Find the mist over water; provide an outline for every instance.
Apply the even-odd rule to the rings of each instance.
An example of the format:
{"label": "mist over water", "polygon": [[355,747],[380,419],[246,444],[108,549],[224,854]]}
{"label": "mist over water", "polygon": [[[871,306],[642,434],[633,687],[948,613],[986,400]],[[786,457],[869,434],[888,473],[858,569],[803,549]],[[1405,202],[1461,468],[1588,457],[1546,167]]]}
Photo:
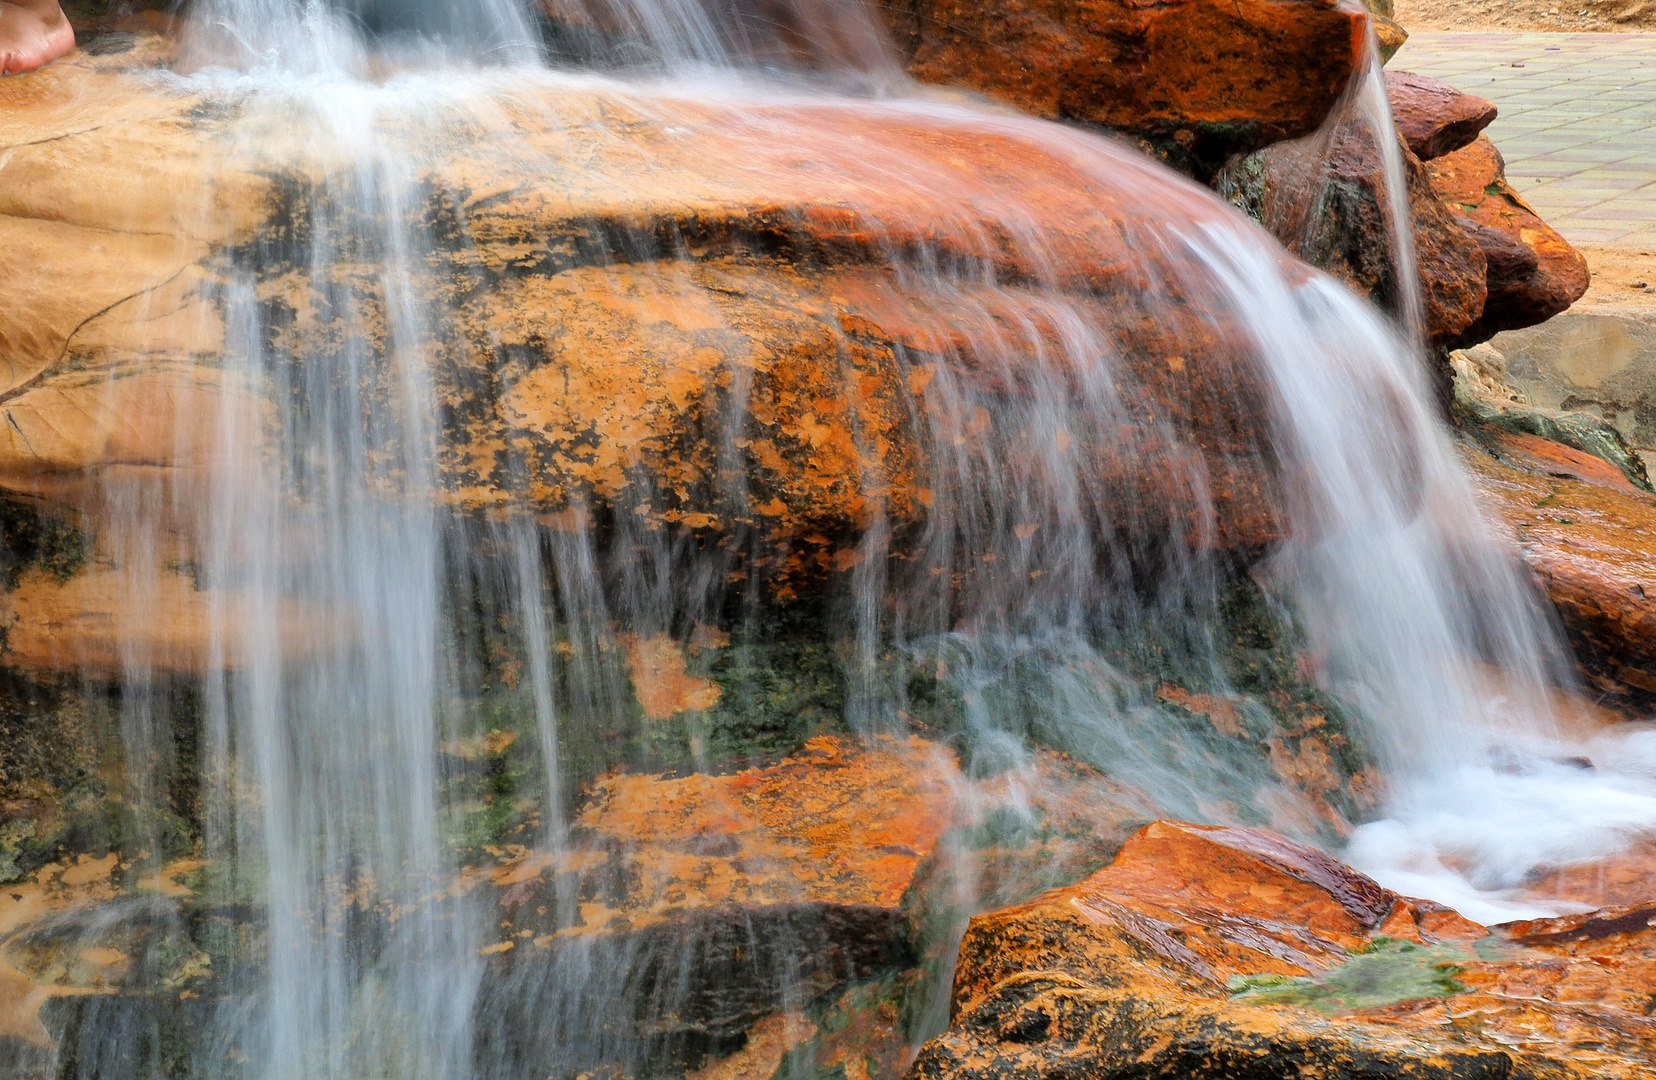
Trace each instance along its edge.
{"label": "mist over water", "polygon": [[[212,597],[212,654],[193,690],[204,722],[204,852],[221,894],[260,913],[266,945],[204,1027],[216,1033],[191,1074],[271,1078],[573,1076],[602,1061],[646,1068],[662,1048],[616,1021],[683,1007],[686,959],[639,940],[620,953],[575,945],[489,989],[480,949],[495,918],[462,854],[482,812],[457,794],[456,761],[509,710],[536,768],[521,799],[536,852],[563,859],[577,788],[613,765],[688,771],[720,764],[722,732],[692,723],[680,746],[636,715],[627,657],[638,642],[732,640],[731,698],[766,695],[768,653],[789,625],[834,656],[843,697],[834,722],[860,735],[907,733],[945,713],[966,780],[1001,777],[998,800],[961,813],[1019,818],[1040,795],[1039,746],[1058,747],[1128,789],[1147,814],[1265,826],[1334,847],[1341,828],[1253,752],[1176,719],[1165,684],[1199,687],[1250,732],[1276,723],[1269,692],[1239,679],[1238,651],[1274,664],[1271,645],[1236,645],[1237,610],[1287,633],[1310,668],[1286,674],[1387,780],[1383,807],[1336,806],[1357,828],[1345,856],[1389,885],[1493,920],[1537,912],[1501,898],[1534,867],[1608,853],[1656,825],[1656,769],[1643,732],[1577,749],[1559,737],[1551,690],[1573,684],[1566,650],[1529,582],[1483,520],[1424,384],[1417,301],[1399,326],[1325,276],[1308,272],[1213,195],[1116,142],[906,84],[868,8],[811,0],[712,9],[696,3],[601,0],[533,15],[510,1],[313,3],[204,0],[172,88],[224,107],[232,136],[204,168],[279,168],[302,212],[287,229],[227,249],[219,304],[229,344],[220,413],[179,426],[212,433],[206,492],[110,482],[134,594],[180,544]],[[459,341],[469,299],[443,277],[488,208],[442,188],[449,164],[492,163],[555,200],[590,198],[578,165],[545,146],[609,146],[594,129],[641,132],[637,159],[608,175],[621,205],[660,171],[688,203],[727,190],[827,202],[854,222],[913,329],[897,352],[904,418],[919,434],[924,514],[904,514],[875,482],[850,553],[804,621],[783,623],[762,582],[772,539],[749,523],[718,544],[651,523],[684,496],[636,468],[627,478],[646,513],[612,512],[576,497],[548,512],[524,466],[485,513],[456,511],[450,467],[456,373],[488,367]],[[1267,420],[1210,454],[1171,407],[1145,415],[1154,386],[1137,364],[1175,346],[1240,373],[1233,398]],[[738,274],[679,238],[637,229],[587,259],[672,311],[695,289],[736,290]],[[766,392],[753,366],[734,364],[703,434],[724,462],[691,506],[754,522],[742,466]],[[1236,484],[1225,463],[1269,463],[1273,548],[1250,568],[1228,554],[1215,498]],[[1018,168],[1024,154],[1112,226],[1093,267],[1078,226],[1031,202]],[[157,657],[125,657],[134,747],[158,740]],[[1001,178],[911,149],[930,136],[1003,151]],[[585,884],[554,874],[549,920],[576,926]],[[499,411],[533,372],[501,364],[480,400]],[[766,973],[785,1008],[810,997],[780,952]],[[1377,67],[1353,105],[1387,126]],[[501,655],[516,657],[509,691],[478,689]],[[963,851],[960,905],[977,903]]]}

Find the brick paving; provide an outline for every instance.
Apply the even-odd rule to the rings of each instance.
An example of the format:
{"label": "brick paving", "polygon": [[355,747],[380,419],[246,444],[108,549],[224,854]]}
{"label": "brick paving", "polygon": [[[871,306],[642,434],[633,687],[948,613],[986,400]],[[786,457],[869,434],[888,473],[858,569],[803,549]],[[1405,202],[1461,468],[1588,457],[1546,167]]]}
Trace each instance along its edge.
{"label": "brick paving", "polygon": [[1656,250],[1656,33],[1420,33],[1413,35],[1388,66],[1436,77],[1495,102],[1501,114],[1487,131],[1505,157],[1508,178],[1544,218],[1572,242]]}

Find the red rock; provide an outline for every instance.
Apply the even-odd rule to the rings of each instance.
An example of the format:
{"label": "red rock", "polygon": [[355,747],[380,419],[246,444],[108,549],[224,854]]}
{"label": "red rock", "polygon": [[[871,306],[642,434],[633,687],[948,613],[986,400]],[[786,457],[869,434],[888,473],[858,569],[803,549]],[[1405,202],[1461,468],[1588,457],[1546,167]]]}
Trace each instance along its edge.
{"label": "red rock", "polygon": [[1636,499],[1648,500],[1649,496],[1631,483],[1620,469],[1601,458],[1558,442],[1532,434],[1500,431],[1493,435],[1505,460],[1534,475],[1544,475],[1554,478],[1576,480],[1610,489]]}
{"label": "red rock", "polygon": [[1489,508],[1513,531],[1523,557],[1560,616],[1584,675],[1601,689],[1637,699],[1656,692],[1656,509],[1649,494],[1633,487],[1617,469],[1566,447],[1532,436],[1503,436],[1497,447],[1504,460],[1474,450],[1463,453]]}
{"label": "red rock", "polygon": [[[823,736],[776,764],[724,774],[656,775],[616,772],[591,785],[563,843],[535,851],[514,848],[480,885],[497,900],[496,938],[481,949],[488,959],[477,1015],[488,1019],[479,1041],[527,1055],[526,1061],[601,1060],[617,1046],[674,1046],[685,1040],[730,1040],[790,1001],[804,1001],[910,962],[908,920],[901,903],[919,868],[953,820],[951,783],[959,777],[952,754],[917,739],[874,738],[869,743]],[[626,971],[627,982],[596,980],[585,1006],[590,1026],[603,1032],[607,1050],[581,1045],[578,1035],[544,1023],[542,1009],[572,982],[607,970]]]}
{"label": "red rock", "polygon": [[1385,82],[1394,122],[1412,152],[1422,160],[1430,160],[1468,145],[1496,118],[1497,109],[1491,101],[1462,92],[1439,80],[1409,72],[1386,70]]}
{"label": "red rock", "polygon": [[[420,265],[409,287],[452,316],[419,354],[431,359],[432,414],[441,417],[437,498],[460,513],[537,515],[549,523],[621,508],[643,527],[718,538],[755,536],[762,580],[780,596],[853,563],[856,534],[882,513],[898,545],[918,534],[959,473],[938,460],[934,427],[1007,442],[1009,463],[1043,452],[1019,434],[1029,386],[1089,376],[1075,364],[1060,372],[1068,322],[1054,316],[1054,295],[1108,339],[1119,362],[1121,425],[1056,433],[1101,504],[1141,507],[1123,548],[1147,552],[1171,535],[1251,556],[1281,538],[1264,373],[1253,368],[1244,327],[1180,297],[1191,274],[1173,249],[1143,242],[1169,220],[1218,221],[1226,209],[1132,155],[1099,148],[1051,126],[1007,126],[993,113],[954,125],[899,108],[653,100],[647,110],[614,90],[541,88],[501,99],[501,131],[473,130],[431,161],[421,221],[463,219],[468,243],[442,247]],[[144,70],[155,49],[125,57],[75,56],[0,89],[0,152],[9,155],[0,203],[0,238],[29,256],[31,275],[0,309],[8,422],[0,436],[0,488],[42,499],[97,534],[112,483],[161,481],[189,501],[213,468],[217,418],[271,408],[208,359],[224,350],[225,323],[212,298],[224,266],[200,232],[204,204],[240,244],[284,214],[304,219],[327,163],[292,164],[306,182],[279,183],[244,158],[205,158],[235,121],[156,84]],[[199,668],[198,605],[182,593],[163,621],[139,619],[87,584],[45,583],[16,602],[10,639],[40,670],[108,667],[111,635],[140,636],[158,671]],[[382,299],[344,266],[331,283],[294,264],[259,277],[269,311],[310,310],[318,290],[348,289],[370,328]],[[1002,285],[982,288],[893,271],[890,249],[980,261]],[[305,356],[308,336],[343,333],[344,308],[325,304],[328,324],[276,319],[271,355]],[[623,263],[604,261],[605,229],[672,241]],[[538,161],[579,162],[550,186],[545,171],[495,149],[506,143]],[[697,690],[654,667],[667,709]],[[191,564],[189,536],[157,566]],[[307,161],[300,148],[275,148],[283,163]],[[736,444],[708,436],[726,424]]]}
{"label": "red rock", "polygon": [[1645,1012],[1656,971],[1656,932],[1648,929],[1652,907],[1512,928],[1498,935],[1433,903],[1399,897],[1320,852],[1256,830],[1155,822],[1130,840],[1112,865],[1079,885],[973,919],[960,948],[949,1032],[925,1044],[910,1075],[917,1080],[1045,1080],[1081,1076],[1108,1079],[1168,1075],[1204,1080],[1291,1075],[1540,1078],[1651,1077],[1656,1025]]}
{"label": "red rock", "polygon": [[[1563,311],[1584,294],[1591,280],[1584,258],[1534,212],[1505,179],[1503,158],[1486,135],[1480,135],[1471,144],[1430,161],[1427,166],[1433,188],[1450,208],[1480,227],[1471,231],[1485,251],[1489,270],[1487,299],[1481,316],[1463,332],[1459,343],[1469,344],[1488,339],[1497,332],[1533,325]],[[1514,244],[1533,252],[1534,262],[1511,251]],[[1488,229],[1506,238],[1491,243]]]}
{"label": "red rock", "polygon": [[[1390,209],[1385,190],[1384,168],[1366,120],[1354,117],[1334,130],[1316,137],[1275,145],[1227,166],[1214,181],[1220,193],[1254,217],[1295,254],[1337,276],[1387,310],[1398,311],[1400,292],[1391,257]],[[1478,319],[1485,303],[1487,264],[1483,253],[1437,196],[1425,167],[1406,146],[1401,146],[1418,270],[1423,295],[1425,332],[1433,344],[1448,344],[1459,340]],[[1446,390],[1449,376],[1446,369],[1437,373]]]}
{"label": "red rock", "polygon": [[496,872],[494,881],[505,889],[501,903],[533,923],[530,901],[541,883],[591,864],[597,854],[625,848],[627,890],[585,910],[580,926],[557,930],[563,937],[605,933],[613,923],[636,929],[671,919],[683,911],[729,905],[816,903],[878,907],[895,911],[918,866],[951,822],[950,783],[957,775],[952,755],[918,739],[875,738],[866,748],[849,739],[821,737],[775,765],[716,775],[700,773],[680,777],[619,772],[596,781],[586,794],[586,804],[571,822],[572,839],[565,855],[528,856]]}
{"label": "red rock", "polygon": [[1165,0],[1151,5],[1127,0],[910,0],[881,6],[916,79],[973,88],[1040,116],[1103,125],[1150,139],[1196,174],[1210,174],[1230,155],[1311,132],[1321,124],[1359,64],[1365,31],[1362,9],[1314,0]]}

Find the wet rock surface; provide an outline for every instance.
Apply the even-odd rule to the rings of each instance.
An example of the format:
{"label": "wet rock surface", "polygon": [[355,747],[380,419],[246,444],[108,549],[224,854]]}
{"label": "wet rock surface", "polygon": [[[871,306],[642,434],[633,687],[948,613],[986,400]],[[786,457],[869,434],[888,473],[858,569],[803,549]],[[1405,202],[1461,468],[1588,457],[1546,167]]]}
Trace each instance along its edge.
{"label": "wet rock surface", "polygon": [[[423,340],[441,433],[441,499],[458,514],[538,515],[544,522],[627,522],[712,544],[732,535],[759,539],[749,562],[780,592],[856,565],[853,536],[881,515],[900,544],[944,508],[983,497],[943,479],[973,474],[943,463],[982,444],[1040,474],[1053,454],[1076,459],[1101,500],[1143,508],[1120,547],[1150,553],[1180,535],[1192,544],[1256,554],[1279,537],[1259,373],[1249,369],[1243,329],[1223,321],[1130,238],[1171,213],[1197,220],[1224,213],[1198,193],[1120,168],[1106,192],[1059,129],[1031,138],[984,123],[944,126],[902,111],[851,116],[832,108],[656,103],[565,88],[515,100],[491,136],[457,118],[451,154],[420,181],[424,199],[409,225],[430,232],[436,253],[413,289],[453,307],[458,317]],[[275,166],[227,152],[207,191],[200,156],[263,123],[135,77],[166,59],[167,42],[151,34],[117,56],[79,56],[0,89],[9,159],[0,233],[37,268],[0,316],[8,420],[0,434],[0,486],[68,515],[92,538],[80,578],[33,583],[12,599],[10,643],[31,671],[114,670],[124,640],[159,670],[191,672],[204,662],[205,613],[238,605],[192,575],[189,550],[156,552],[156,596],[130,604],[97,522],[109,483],[160,484],[190,499],[209,473],[215,417],[238,415],[257,431],[271,415],[268,392],[203,359],[224,350],[223,283],[256,260],[258,302],[275,316],[268,363],[290,387],[303,379],[294,357],[384,324],[380,282],[341,268],[326,282],[309,278],[306,220],[351,218],[316,193],[335,161]],[[995,419],[1028,407],[1044,386],[1099,378],[1123,412],[1110,437],[1035,446]],[[892,252],[983,262],[1005,288],[902,281],[888,263]],[[1100,333],[1120,360],[1110,379],[1059,363],[1071,314]],[[327,611],[291,612],[291,646],[302,649]],[[811,146],[840,147],[853,138],[863,151],[810,164]],[[198,235],[209,218],[234,242],[215,251]],[[1211,529],[1193,499],[1196,476],[1218,512]],[[385,378],[353,389],[371,402],[396,392]],[[1062,318],[1044,299],[1052,286],[1066,292]],[[598,258],[614,244],[631,253],[623,264]],[[984,201],[981,215],[955,197],[963,189]],[[1092,184],[1097,198],[1079,206],[1072,194]]]}
{"label": "wet rock surface", "polygon": [[1619,911],[1583,921],[1488,930],[1436,905],[1397,896],[1321,853],[1252,829],[1216,829],[1164,821],[1147,826],[1128,843],[1112,865],[1075,887],[974,919],[961,947],[949,1032],[925,1044],[911,1077],[1139,1076],[1166,1072],[1192,1077],[1362,1076],[1379,1074],[1430,1077],[1649,1076],[1656,1025],[1646,1014],[1644,986],[1656,939],[1638,918]]}
{"label": "wet rock surface", "polygon": [[[1532,211],[1506,180],[1500,154],[1482,130],[1496,115],[1493,104],[1432,79],[1403,72],[1386,72],[1386,83],[1402,148],[1403,170],[1424,305],[1424,328],[1431,344],[1452,349],[1487,340],[1498,332],[1538,324],[1565,310],[1585,293],[1589,280],[1585,259]],[[1398,311],[1399,295],[1392,262],[1383,169],[1371,128],[1356,111],[1331,116],[1330,127],[1314,137],[1279,144],[1230,161],[1212,182],[1218,192],[1264,225],[1295,254],[1335,274],[1388,310]],[[1440,365],[1435,372],[1447,403],[1450,374]]]}
{"label": "wet rock surface", "polygon": [[922,81],[969,87],[1040,116],[1101,125],[1149,140],[1172,163],[1199,177],[1210,176],[1229,155],[1316,130],[1359,65],[1365,17],[1360,10],[1313,0],[1245,0],[1235,3],[1198,0],[1142,5],[1111,0],[1012,0],[991,4],[938,0],[904,0],[881,6],[913,75]]}
{"label": "wet rock surface", "polygon": [[[623,774],[599,779],[570,826],[567,842],[550,851],[524,852],[491,873],[487,888],[499,909],[500,940],[481,947],[490,959],[476,1014],[490,1048],[530,1063],[681,1055],[729,1044],[778,1007],[803,1005],[838,988],[913,965],[904,899],[920,867],[952,823],[950,782],[959,776],[951,756],[917,739],[876,739],[864,748],[852,740],[819,737],[776,765],[719,775],[695,774],[681,778]],[[571,1003],[570,985],[586,987]]]}
{"label": "wet rock surface", "polygon": [[[1385,194],[1384,166],[1368,123],[1353,116],[1319,136],[1276,145],[1229,163],[1214,181],[1218,192],[1260,222],[1296,255],[1330,272],[1389,311],[1397,312],[1402,301],[1390,246],[1390,207]],[[1434,345],[1459,341],[1476,322],[1485,302],[1488,266],[1484,252],[1435,193],[1423,163],[1400,144],[1419,275],[1424,299],[1424,330]]]}
{"label": "wet rock surface", "polygon": [[1524,559],[1559,614],[1585,675],[1600,689],[1638,702],[1656,692],[1656,546],[1656,506],[1649,492],[1637,488],[1613,465],[1564,445],[1530,435],[1506,435],[1482,449],[1463,454],[1490,509],[1512,530]]}
{"label": "wet rock surface", "polygon": [[[522,821],[474,848],[455,888],[491,913],[476,947],[481,968],[476,1020],[479,1063],[508,1075],[554,1060],[570,1077],[583,1070],[749,1072],[780,1052],[888,1080],[909,1064],[911,1032],[921,1029],[971,903],[1019,903],[1039,888],[1072,883],[1101,868],[1154,808],[1144,795],[1063,754],[1041,749],[1025,765],[986,776],[965,776],[951,748],[918,737],[819,736],[771,762],[680,773],[610,772],[585,785],[566,829],[550,840]],[[217,866],[186,855],[157,870],[148,852],[72,856],[14,875],[15,906],[0,903],[0,955],[18,1013],[0,1015],[0,1047],[22,1065],[0,1076],[32,1077],[36,1065],[70,1077],[141,1073],[162,1060],[208,1062],[237,1051],[203,1036],[264,964],[261,913],[226,889]],[[1268,752],[1285,823],[1327,813],[1349,783],[1323,716],[1306,714],[1301,733],[1272,733]],[[524,768],[519,739],[498,731],[445,751],[478,772],[485,789],[508,816],[520,795],[506,781]],[[1156,699],[1223,735],[1259,724],[1248,703],[1162,684]],[[367,914],[378,909],[371,882],[340,890],[339,900]],[[104,1036],[111,1030],[133,1033],[116,1051]],[[1303,793],[1304,809],[1287,807],[1289,791]],[[778,1018],[803,1009],[804,1022]]]}
{"label": "wet rock surface", "polygon": [[1494,104],[1486,99],[1461,92],[1443,81],[1409,72],[1388,70],[1383,75],[1394,122],[1409,149],[1424,162],[1459,149],[1473,142],[1481,131],[1496,118],[1497,110]]}
{"label": "wet rock surface", "polygon": [[[1131,238],[1133,187],[1076,206],[1084,181],[1062,151],[991,130],[939,131],[895,114],[876,125],[805,107],[652,112],[624,96],[588,95],[551,120],[538,102],[506,117],[515,157],[478,152],[429,177],[411,225],[439,237],[422,289],[461,313],[429,346],[444,433],[443,499],[469,516],[527,513],[553,529],[630,515],[690,541],[759,533],[782,600],[859,561],[848,538],[875,518],[918,529],[946,489],[927,481],[937,448],[989,439],[985,417],[1034,393],[1035,377],[1084,378],[1034,364],[1066,330],[1030,283],[1057,284],[1123,357],[1126,411],[1104,444],[1079,448],[1109,499],[1156,510],[1133,539],[1195,533],[1189,474],[1204,475],[1219,506],[1217,532],[1192,540],[1250,558],[1278,540],[1260,389],[1233,332],[1164,274],[1156,307]],[[634,729],[584,731],[568,828],[548,836],[523,811],[526,732],[487,729],[444,749],[446,781],[467,790],[464,888],[499,917],[480,942],[479,1054],[501,1072],[526,1074],[556,1047],[571,1070],[755,1080],[807,1063],[850,1080],[889,1080],[908,1065],[927,980],[947,965],[964,895],[1021,903],[1031,883],[1065,885],[1095,870],[1152,809],[1134,790],[1061,753],[1003,762],[928,711],[897,718],[928,739],[817,734],[846,711],[821,643],[790,624],[775,635],[789,647],[764,659],[763,701],[735,699],[728,630],[607,627],[597,646]],[[160,552],[163,588],[136,597],[101,528],[98,501],[112,475],[190,492],[207,467],[204,416],[262,414],[270,402],[211,362],[226,338],[217,295],[254,247],[270,273],[252,284],[279,329],[266,344],[277,369],[384,309],[371,274],[305,281],[305,221],[345,210],[317,200],[314,170],[237,160],[212,190],[213,210],[237,243],[216,251],[199,234],[199,141],[227,136],[233,115],[124,80],[160,60],[166,43],[139,33],[26,81],[1,83],[9,186],[0,194],[0,233],[42,269],[0,314],[7,424],[0,436],[0,486],[56,522],[8,582],[6,648],[32,710],[64,673],[105,678],[139,658],[156,675],[200,672],[211,659],[207,619],[237,616],[184,550]],[[110,762],[6,715],[3,742],[33,756],[0,762],[0,879],[30,878],[0,911],[0,1058],[19,1075],[122,1076],[173,1069],[262,962],[258,914],[191,858],[191,779],[179,779],[175,820],[124,830]],[[1411,933],[1428,952],[1403,961],[1407,985],[1450,990],[1435,953],[1461,924],[1430,905],[1407,905],[1314,852],[1254,832],[1228,831],[1216,847],[1157,833],[1153,873],[1129,858],[1087,909],[1124,930],[1066,977],[1085,982],[1132,952],[1162,997],[1077,996],[1055,981],[1082,1062],[1114,1061],[1124,1045],[1168,1068],[1248,1070],[1262,1049],[1290,1060],[1421,1074],[1511,1068],[1502,1050],[1449,1042],[1424,1066],[1418,1040],[1311,1018],[1283,1026],[1257,995],[1282,991],[1325,1003],[1346,992],[1349,950]],[[1351,41],[1349,15],[1316,4],[1105,11],[1125,29],[1109,43],[1161,66],[1114,90],[1141,112],[1178,60],[1203,78],[1191,107],[1131,128],[1201,160],[1307,128]],[[1145,678],[1131,718],[1178,734],[1209,773],[1243,771],[1265,814],[1304,835],[1335,836],[1378,798],[1378,777],[1280,643],[1251,626],[1224,688]],[[975,261],[1012,284],[994,291],[916,289],[880,263],[892,248]],[[978,976],[969,1010],[1017,1047],[1045,1038],[1010,968]],[[870,149],[861,169],[799,169],[781,128],[837,148],[853,137]],[[1534,931],[1538,948],[1636,931],[1622,914]],[[1250,100],[1203,42],[1222,31],[1250,44]],[[1171,889],[1155,875],[1187,862],[1228,877],[1192,916],[1190,879]],[[927,195],[969,182],[1003,204],[976,218]],[[293,611],[282,621],[288,648],[316,647],[327,612]],[[993,227],[1010,207],[1051,243],[1035,253]],[[956,55],[917,26],[916,63],[945,74]],[[1245,985],[1241,1005],[1209,993],[1221,973],[1291,980]],[[1328,48],[1284,79],[1274,49]],[[502,699],[521,685],[521,657],[498,659]],[[870,203],[895,161],[915,182]],[[735,475],[746,501],[707,498]],[[749,405],[742,426],[720,427],[735,400]],[[162,851],[138,850],[129,836],[163,834]],[[368,893],[341,899],[378,918]]]}

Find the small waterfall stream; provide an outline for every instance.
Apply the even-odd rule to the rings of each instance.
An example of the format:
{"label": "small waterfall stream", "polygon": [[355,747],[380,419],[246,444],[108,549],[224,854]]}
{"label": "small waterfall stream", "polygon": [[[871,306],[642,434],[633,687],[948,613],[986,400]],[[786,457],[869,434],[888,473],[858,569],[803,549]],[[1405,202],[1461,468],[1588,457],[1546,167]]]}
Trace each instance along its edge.
{"label": "small waterfall stream", "polygon": [[[540,21],[510,2],[202,0],[173,91],[232,117],[208,169],[260,169],[281,180],[283,227],[226,251],[216,304],[225,325],[222,410],[191,424],[214,433],[206,493],[112,479],[107,494],[135,591],[180,548],[211,595],[213,659],[188,691],[202,722],[204,887],[220,908],[253,911],[259,939],[169,1075],[280,1080],[657,1075],[709,1051],[659,1024],[693,1007],[687,957],[637,937],[620,950],[575,944],[492,983],[482,950],[495,925],[478,853],[511,842],[563,867],[582,786],[615,768],[691,775],[784,752],[818,731],[935,737],[960,755],[963,805],[1000,777],[1000,801],[960,812],[1018,824],[1041,793],[1040,746],[1066,751],[1161,816],[1263,825],[1332,847],[1359,824],[1349,856],[1393,886],[1499,914],[1498,896],[1537,864],[1614,846],[1656,824],[1656,788],[1645,775],[1562,765],[1550,690],[1571,684],[1565,648],[1514,561],[1472,509],[1476,499],[1432,407],[1411,335],[1330,279],[1307,271],[1212,194],[1112,140],[908,85],[863,5],[810,0],[714,8],[685,0],[552,3]],[[495,435],[477,419],[605,391],[569,352],[613,345],[604,297],[734,341],[761,308],[791,321],[766,343],[824,341],[840,415],[807,416],[857,479],[856,529],[824,553],[766,528],[749,466],[783,402],[779,354],[717,357],[695,430],[715,467],[673,478],[621,453],[609,466],[626,506],[543,489],[533,440]],[[1257,748],[1293,703],[1339,734],[1346,774],[1384,774],[1385,803],[1289,789]],[[632,688],[657,642],[679,657],[719,654],[719,688],[670,720],[641,716]],[[690,231],[723,194],[839,214],[780,222],[758,242]],[[129,759],[145,761],[168,735],[154,656],[127,659]],[[578,926],[605,870],[589,865],[548,879],[547,926]],[[870,362],[854,311],[889,311],[904,327],[888,387]],[[497,203],[545,213],[520,223],[521,266],[482,266]],[[1238,734],[1221,738],[1168,706],[1170,680],[1224,702]],[[784,1010],[816,995],[764,928],[751,930]],[[95,1043],[129,1036],[85,1021],[77,1075],[100,1075]],[[900,429],[917,433],[903,491],[882,459]],[[594,208],[575,241],[551,227],[560,202]],[[518,740],[515,770],[482,770],[487,740]],[[690,207],[666,229],[601,209]],[[955,852],[962,908],[982,903],[965,846]],[[498,343],[488,356],[466,344],[478,324]],[[1240,555],[1247,531],[1274,538]],[[698,534],[696,514],[728,527]]]}

